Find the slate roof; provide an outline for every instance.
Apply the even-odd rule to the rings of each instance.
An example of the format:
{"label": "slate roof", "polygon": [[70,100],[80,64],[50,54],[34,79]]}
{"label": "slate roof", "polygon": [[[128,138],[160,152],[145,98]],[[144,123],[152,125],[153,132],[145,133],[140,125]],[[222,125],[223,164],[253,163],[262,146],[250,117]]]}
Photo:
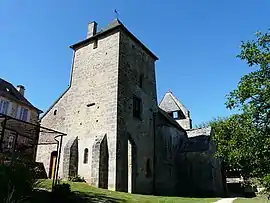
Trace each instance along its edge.
{"label": "slate roof", "polygon": [[14,101],[18,101],[16,102],[22,103],[26,105],[31,108],[35,109],[36,110],[40,113],[42,113],[42,111],[37,108],[30,103],[14,86],[10,83],[1,78],[0,79],[0,95],[4,97],[6,97]]}
{"label": "slate roof", "polygon": [[134,40],[139,44],[143,47],[142,48],[156,60],[158,60],[158,57],[152,52],[139,40],[124,26],[120,20],[116,19],[115,19],[110,23],[106,26],[106,27],[102,29],[93,36],[91,37],[74,44],[69,47],[75,50],[75,49],[86,44],[94,39],[110,32],[117,29],[118,28],[122,29],[125,33],[126,33]]}
{"label": "slate roof", "polygon": [[188,118],[190,117],[189,112],[185,106],[173,95],[171,91],[168,91],[164,96],[159,105],[160,108],[167,112],[180,111],[184,114],[186,118]]}
{"label": "slate roof", "polygon": [[158,107],[158,112],[169,122],[174,126],[179,129],[183,131],[185,131],[179,124],[179,123],[174,120],[169,114],[168,116],[168,113],[163,110],[159,108]]}
{"label": "slate roof", "polygon": [[209,150],[211,138],[210,138],[212,130],[211,127],[207,127],[209,128],[202,128],[192,129],[186,130],[188,138],[189,138],[186,144],[184,151],[187,152],[192,152],[205,151]]}
{"label": "slate roof", "polygon": [[204,128],[190,129],[186,130],[187,132],[188,137],[192,137],[203,136],[211,136],[212,128],[210,127],[206,127],[208,128]]}

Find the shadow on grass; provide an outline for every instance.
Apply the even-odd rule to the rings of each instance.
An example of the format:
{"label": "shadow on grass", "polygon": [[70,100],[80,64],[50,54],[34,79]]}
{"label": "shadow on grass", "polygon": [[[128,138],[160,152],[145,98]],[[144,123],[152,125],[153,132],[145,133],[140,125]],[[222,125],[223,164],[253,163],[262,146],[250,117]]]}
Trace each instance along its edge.
{"label": "shadow on grass", "polygon": [[126,202],[126,200],[110,197],[106,196],[106,195],[90,193],[89,192],[87,193],[79,192],[75,191],[77,192],[72,192],[71,200],[72,198],[73,202],[84,203],[89,203],[93,202],[100,203],[122,203]]}
{"label": "shadow on grass", "polygon": [[102,203],[124,203],[127,201],[126,200],[110,197],[100,194],[96,194],[89,192],[85,193],[81,192],[71,192],[70,194],[63,196],[54,194],[54,193],[46,191],[44,191],[38,190],[40,191],[35,191],[31,203],[43,203],[47,202],[56,203]]}

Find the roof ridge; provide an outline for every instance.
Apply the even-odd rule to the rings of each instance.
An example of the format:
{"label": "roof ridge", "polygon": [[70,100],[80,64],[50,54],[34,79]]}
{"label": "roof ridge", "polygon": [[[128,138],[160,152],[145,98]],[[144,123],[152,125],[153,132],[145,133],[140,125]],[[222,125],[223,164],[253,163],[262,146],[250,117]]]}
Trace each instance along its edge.
{"label": "roof ridge", "polygon": [[5,80],[2,78],[0,78],[1,81],[2,79],[2,81],[11,85],[14,86],[14,85],[6,80]]}
{"label": "roof ridge", "polygon": [[171,97],[173,101],[180,110],[183,110],[181,108],[175,100],[174,96],[173,96],[172,92],[168,92],[169,96]]}
{"label": "roof ridge", "polygon": [[114,20],[109,23],[109,24],[94,35],[93,36],[80,41],[70,46],[74,51],[77,47],[82,46],[86,43],[92,40],[97,38],[102,35],[116,29],[120,27],[124,32],[125,32],[135,41],[151,56],[156,60],[158,60],[158,58],[151,50],[128,29],[119,19],[114,19]]}
{"label": "roof ridge", "polygon": [[[42,111],[40,110],[33,105],[26,97],[19,92],[13,84],[1,78],[0,79],[0,91],[3,91],[4,89],[4,94],[9,94],[9,96],[13,99],[26,105],[33,108],[37,109],[38,111]],[[9,90],[6,90],[7,89]]]}
{"label": "roof ridge", "polygon": [[175,96],[174,95],[172,92],[168,92],[172,98],[173,100],[180,109],[182,110],[181,106],[187,111],[189,111],[183,103]]}

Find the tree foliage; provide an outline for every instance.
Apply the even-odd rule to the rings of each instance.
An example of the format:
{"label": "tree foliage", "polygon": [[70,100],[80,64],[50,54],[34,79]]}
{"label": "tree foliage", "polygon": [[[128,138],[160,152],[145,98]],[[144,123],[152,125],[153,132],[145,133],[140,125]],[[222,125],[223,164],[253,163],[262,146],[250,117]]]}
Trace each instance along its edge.
{"label": "tree foliage", "polygon": [[251,160],[250,161],[253,166],[252,172],[258,176],[264,176],[270,173],[270,33],[269,31],[264,34],[260,32],[256,33],[256,38],[257,39],[241,43],[241,51],[238,57],[242,60],[246,61],[247,64],[254,69],[251,73],[243,76],[238,84],[237,88],[228,95],[228,99],[226,104],[228,108],[237,108],[243,112],[242,114],[250,117],[249,121],[255,128],[255,134],[249,136],[252,143],[247,145],[246,150],[249,152]]}
{"label": "tree foliage", "polygon": [[252,176],[258,178],[265,187],[270,189],[270,183],[269,181],[270,173],[270,92],[270,33],[269,31],[263,34],[258,32],[255,39],[246,42],[242,42],[240,54],[237,57],[246,62],[252,69],[250,73],[243,76],[240,80],[236,89],[231,92],[227,95],[226,107],[230,109],[237,109],[240,113],[226,118],[219,118],[202,125],[204,126],[211,125],[214,129],[214,139],[217,145],[217,156],[221,157],[223,160],[227,169],[236,169],[240,170],[243,176],[248,177]]}
{"label": "tree foliage", "polygon": [[255,167],[256,168],[255,164],[251,163],[249,159],[254,159],[253,148],[256,141],[256,129],[251,121],[253,119],[247,114],[236,114],[227,118],[219,118],[214,120],[208,123],[214,130],[214,135],[213,139],[217,145],[217,151],[216,155],[222,159],[224,163],[225,169],[230,170],[237,170],[241,171],[242,175],[246,177],[250,175]]}
{"label": "tree foliage", "polygon": [[246,61],[248,65],[255,69],[250,73],[243,76],[238,84],[238,87],[228,95],[228,100],[226,104],[228,108],[237,108],[241,110],[245,113],[251,114],[253,119],[252,121],[260,131],[262,133],[265,135],[269,135],[270,123],[270,30],[264,34],[260,33],[261,32],[256,33],[256,40],[242,42],[241,47],[241,51],[238,57],[242,60]]}

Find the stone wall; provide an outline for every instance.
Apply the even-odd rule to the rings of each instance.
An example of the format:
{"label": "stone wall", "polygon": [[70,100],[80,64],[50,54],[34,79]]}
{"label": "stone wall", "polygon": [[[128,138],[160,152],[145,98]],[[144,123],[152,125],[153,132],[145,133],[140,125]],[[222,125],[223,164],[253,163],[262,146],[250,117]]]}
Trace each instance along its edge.
{"label": "stone wall", "polygon": [[[153,171],[153,138],[154,132],[153,113],[157,111],[156,79],[155,78],[155,59],[146,52],[138,42],[134,40],[124,32],[121,32],[120,39],[120,47],[118,91],[118,100],[117,135],[118,139],[117,146],[118,150],[117,179],[119,183],[118,187],[122,191],[128,191],[128,185],[132,186],[131,190],[135,193],[151,193],[153,189],[153,175],[146,176],[146,164],[148,161],[149,168],[147,169]],[[136,119],[133,115],[133,96],[140,98],[142,103],[141,117]],[[128,173],[128,159],[132,159],[132,170],[130,170],[132,174]],[[132,158],[128,158],[128,142],[132,144],[131,154]],[[128,184],[128,180],[132,180],[132,183]],[[131,179],[127,177],[132,176]]]}
{"label": "stone wall", "polygon": [[[173,195],[198,194],[202,192],[213,192],[213,187],[220,187],[212,176],[219,176],[217,168],[214,174],[209,165],[214,164],[219,165],[212,160],[212,151],[207,148],[201,151],[197,149],[190,151],[185,151],[186,144],[189,143],[186,131],[174,120],[158,110],[157,103],[155,71],[155,58],[123,28],[117,27],[98,36],[98,42],[90,38],[74,50],[71,79],[69,87],[52,106],[40,121],[43,126],[67,133],[63,141],[64,148],[61,158],[59,176],[66,178],[77,173],[93,185],[114,190],[138,193],[151,194],[155,192],[162,195]],[[44,163],[47,174],[49,173],[51,153],[57,149],[55,144],[43,145],[38,147],[37,161]],[[139,117],[134,117],[133,113],[134,97],[141,99],[141,113]],[[39,143],[53,141],[54,136],[47,136],[41,133]],[[204,178],[191,179],[202,172]],[[196,187],[199,181],[202,186]]]}
{"label": "stone wall", "polygon": [[63,168],[63,177],[64,179],[68,179],[70,177],[74,177],[78,175],[78,137],[74,138],[70,138],[70,139],[64,147],[63,145],[63,165],[67,166]]}
{"label": "stone wall", "polygon": [[224,181],[222,176],[221,161],[213,156],[216,151],[215,143],[212,141],[210,136],[206,136],[200,135],[202,136],[196,136],[189,138],[188,145],[190,145],[186,151],[187,161],[187,165],[189,169],[189,181],[192,186],[188,192],[192,195],[201,196],[222,196],[225,194]]}
{"label": "stone wall", "polygon": [[[119,48],[119,32],[114,32],[102,37],[98,39],[98,44],[97,48],[93,48],[94,40],[76,49],[74,53],[70,86],[66,92],[58,99],[44,116],[41,121],[41,125],[47,127],[52,128],[68,134],[63,141],[63,146],[65,146],[70,138],[74,137],[78,137],[78,174],[82,176],[87,180],[91,181],[91,167],[92,147],[96,139],[100,134],[107,135],[109,151],[109,188],[115,189],[116,159],[116,125],[117,103],[118,64]],[[48,174],[50,162],[50,155],[52,151],[57,150],[54,144],[49,146],[39,146],[37,161],[43,162]],[[84,148],[89,148],[89,159],[88,163],[83,163]],[[59,173],[60,177],[64,177],[63,159],[64,153],[62,153]],[[46,141],[51,138],[44,136],[40,136],[40,142]]]}
{"label": "stone wall", "polygon": [[156,125],[157,125],[156,133],[155,146],[156,161],[155,168],[156,177],[155,184],[155,194],[160,195],[177,195],[181,194],[182,190],[186,188],[187,181],[186,170],[184,162],[184,154],[182,154],[187,138],[185,131],[179,127],[176,126],[159,113],[157,117]]}
{"label": "stone wall", "polygon": [[213,156],[216,150],[215,143],[211,140],[211,129],[200,129],[187,131],[188,133],[179,126],[175,125],[175,121],[160,112],[158,115],[156,123],[157,124],[155,148],[156,150],[156,166],[155,173],[156,171],[155,190],[156,194],[161,195],[192,196],[220,196],[224,195],[225,189],[223,186],[223,181],[220,161]]}

